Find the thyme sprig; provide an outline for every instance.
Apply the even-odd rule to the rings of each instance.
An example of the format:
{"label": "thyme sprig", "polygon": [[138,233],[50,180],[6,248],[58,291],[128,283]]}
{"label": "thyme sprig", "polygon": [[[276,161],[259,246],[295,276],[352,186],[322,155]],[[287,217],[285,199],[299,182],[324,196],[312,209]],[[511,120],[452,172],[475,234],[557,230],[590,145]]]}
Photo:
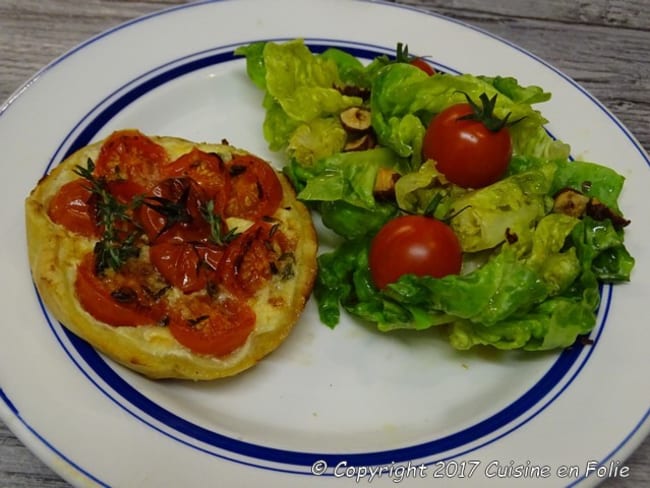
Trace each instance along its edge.
{"label": "thyme sprig", "polygon": [[190,186],[186,185],[183,189],[182,193],[177,201],[162,197],[153,196],[147,197],[143,202],[145,205],[154,210],[165,218],[165,223],[158,233],[158,237],[178,223],[191,223],[193,219],[187,207],[190,191]]}
{"label": "thyme sprig", "polygon": [[237,228],[230,229],[225,234],[223,231],[223,221],[220,215],[214,212],[214,200],[209,200],[199,208],[203,217],[210,226],[210,240],[214,243],[220,246],[227,245],[240,234],[236,232]]}
{"label": "thyme sprig", "polygon": [[94,176],[95,163],[88,157],[86,167],[77,165],[74,172],[88,182],[87,189],[91,192],[98,224],[102,231],[101,239],[95,244],[94,251],[96,273],[101,274],[107,269],[117,270],[130,258],[138,256],[140,251],[137,241],[142,232],[137,228],[125,236],[122,230],[128,224],[134,224],[128,212],[141,204],[143,199],[136,197],[128,204],[121,203],[110,193],[105,178]]}

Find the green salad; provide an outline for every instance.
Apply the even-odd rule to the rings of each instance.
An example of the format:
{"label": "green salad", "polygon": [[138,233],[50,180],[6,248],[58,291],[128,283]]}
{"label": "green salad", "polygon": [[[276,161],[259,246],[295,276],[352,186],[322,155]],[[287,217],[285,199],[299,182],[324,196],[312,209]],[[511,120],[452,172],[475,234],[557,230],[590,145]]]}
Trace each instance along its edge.
{"label": "green salad", "polygon": [[302,201],[319,214],[323,224],[340,237],[334,246],[319,256],[319,270],[314,291],[322,323],[334,328],[343,310],[383,330],[443,328],[451,346],[462,351],[477,345],[534,351],[569,347],[595,327],[601,284],[629,281],[635,261],[624,245],[624,230],[629,223],[617,204],[625,179],[614,170],[591,161],[572,161],[569,144],[552,137],[545,129],[546,119],[535,107],[552,96],[539,86],[521,86],[515,78],[436,72],[398,43],[396,56],[383,55],[365,63],[337,47],[314,53],[301,39],[282,43],[260,42],[237,48],[236,54],[245,56],[248,76],[264,94],[263,134],[271,149],[288,155],[284,169]]}

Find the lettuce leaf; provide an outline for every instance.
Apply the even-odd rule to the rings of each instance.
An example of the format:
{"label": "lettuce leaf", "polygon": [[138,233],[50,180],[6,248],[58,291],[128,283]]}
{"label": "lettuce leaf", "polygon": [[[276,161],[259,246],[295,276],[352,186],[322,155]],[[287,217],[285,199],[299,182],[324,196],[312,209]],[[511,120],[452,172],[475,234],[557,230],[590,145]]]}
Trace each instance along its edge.
{"label": "lettuce leaf", "polygon": [[264,62],[264,49],[267,42],[257,42],[242,46],[235,49],[234,54],[246,57],[246,66],[247,74],[253,83],[262,90],[266,90],[266,70]]}
{"label": "lettuce leaf", "polygon": [[356,206],[370,209],[374,207],[376,203],[373,193],[377,173],[381,168],[396,169],[400,168],[400,159],[396,158],[393,152],[385,148],[378,147],[370,150],[340,153],[321,159],[303,174],[307,182],[298,195],[301,200],[308,201],[344,201]]}
{"label": "lettuce leaf", "polygon": [[455,349],[466,350],[477,345],[488,345],[502,350],[520,349],[531,351],[550,350],[569,347],[575,343],[578,337],[591,331],[595,324],[595,316],[592,310],[583,303],[561,297],[557,297],[544,301],[526,315],[505,320],[494,326],[490,327],[465,321],[456,321],[450,326],[449,339],[450,343]]}
{"label": "lettuce leaf", "polygon": [[[264,135],[271,149],[275,151],[287,150],[290,157],[306,165],[311,164],[322,157],[338,153],[342,150],[346,137],[337,115],[346,108],[363,104],[362,97],[344,95],[335,87],[342,86],[343,82],[339,74],[340,55],[320,56],[312,53],[302,40],[298,39],[284,43],[260,42],[237,48],[234,53],[246,56],[248,75],[257,87],[265,91],[264,107],[266,111],[264,126]],[[358,70],[358,66],[346,56],[346,60]]]}
{"label": "lettuce leaf", "polygon": [[361,103],[361,98],[345,96],[334,87],[341,84],[336,64],[330,60],[313,54],[302,41],[291,41],[283,44],[271,43],[266,43],[263,53],[266,72],[266,90],[281,106],[288,116],[301,121],[308,121],[324,115],[337,114],[344,109]]}
{"label": "lettuce leaf", "polygon": [[439,279],[428,277],[403,276],[395,283],[388,286],[386,293],[399,302],[424,307],[433,311],[443,312],[455,317],[491,326],[519,312],[526,312],[534,305],[544,300],[548,295],[548,288],[537,272],[518,260],[512,249],[506,248],[478,269],[466,275],[449,275]]}
{"label": "lettuce leaf", "polygon": [[[548,288],[550,296],[557,295],[566,290],[575,280],[581,272],[581,263],[577,256],[575,247],[570,247],[563,251],[569,236],[578,223],[578,219],[564,214],[553,213],[547,215],[541,219],[533,233],[532,241],[528,250],[520,253],[526,265],[538,272]],[[512,247],[518,249],[526,241],[517,241]]]}
{"label": "lettuce leaf", "polygon": [[[427,213],[441,220],[447,218],[452,212],[451,208],[454,200],[465,194],[465,190],[457,186],[447,184],[432,161],[425,161],[417,170],[404,175],[395,183],[395,197],[398,207],[409,213],[423,214]],[[436,202],[434,208],[430,208],[432,202]]]}
{"label": "lettuce leaf", "polygon": [[550,204],[547,196],[552,180],[552,168],[544,166],[539,169],[513,175],[486,187],[463,194],[452,202],[450,211],[453,216],[449,223],[459,239],[463,252],[475,252],[493,248],[510,238],[527,239],[537,223],[549,210]]}
{"label": "lettuce leaf", "polygon": [[327,48],[320,56],[324,59],[333,61],[337,66],[340,78],[344,85],[364,89],[370,89],[372,81],[378,70],[392,61],[386,56],[379,56],[372,60],[369,65],[365,65],[356,57],[346,52],[336,48]]}
{"label": "lettuce leaf", "polygon": [[350,204],[344,201],[326,201],[318,203],[317,208],[321,216],[322,221],[324,225],[345,239],[355,239],[374,234],[389,220],[397,215],[398,211],[394,205],[387,203],[377,203],[372,209],[364,208]]}
{"label": "lettuce leaf", "polygon": [[614,170],[608,167],[591,162],[581,161],[558,161],[553,183],[549,191],[552,195],[563,188],[571,188],[575,190],[583,192],[585,195],[596,198],[613,210],[618,210],[618,200],[624,184],[625,178]]}
{"label": "lettuce leaf", "polygon": [[553,140],[544,129],[545,119],[540,112],[533,109],[530,104],[546,101],[551,97],[538,86],[521,87],[514,78],[494,78],[475,76],[467,74],[455,75],[441,73],[430,77],[416,67],[402,63],[389,64],[379,71],[372,84],[371,102],[372,122],[380,143],[392,149],[403,157],[411,157],[415,164],[419,163],[422,139],[431,117],[453,104],[466,102],[466,95],[477,101],[484,92],[489,98],[498,95],[494,112],[497,117],[504,118],[510,113],[510,120],[521,120],[510,128],[515,154],[526,154],[548,157],[569,157],[569,147]]}

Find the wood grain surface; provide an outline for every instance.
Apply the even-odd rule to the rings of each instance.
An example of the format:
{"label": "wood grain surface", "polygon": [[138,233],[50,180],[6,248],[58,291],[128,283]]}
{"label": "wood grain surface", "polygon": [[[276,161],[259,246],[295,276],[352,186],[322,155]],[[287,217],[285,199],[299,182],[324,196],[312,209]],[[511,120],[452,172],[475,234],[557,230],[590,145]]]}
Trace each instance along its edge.
{"label": "wood grain surface", "polygon": [[[650,0],[402,0],[395,2],[446,15],[486,30],[518,45],[547,61],[577,81],[614,113],[635,136],[647,151],[650,147]],[[184,2],[169,0],[150,1],[94,0],[79,2],[72,0],[0,0],[0,102],[7,99],[40,68],[86,39],[132,18]],[[4,424],[0,422],[0,488],[61,488],[69,486],[22,445]],[[602,485],[608,487],[650,487],[650,439],[647,439],[625,463],[630,469],[628,479],[608,479]]]}

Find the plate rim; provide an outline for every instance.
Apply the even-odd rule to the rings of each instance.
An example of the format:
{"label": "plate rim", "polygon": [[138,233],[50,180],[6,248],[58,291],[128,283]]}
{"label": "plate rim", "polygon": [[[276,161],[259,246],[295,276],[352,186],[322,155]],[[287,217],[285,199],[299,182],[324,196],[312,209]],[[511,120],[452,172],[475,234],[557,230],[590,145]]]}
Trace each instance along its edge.
{"label": "plate rim", "polygon": [[[195,3],[173,6],[132,19],[105,31],[79,44],[39,70],[10,96],[0,107],[0,118],[4,115],[15,101],[29,92],[29,88],[41,78],[44,73],[63,62],[68,58],[87,46],[96,42],[125,28],[164,14],[172,13],[178,10],[183,10],[201,5],[228,2],[241,3],[241,0],[203,0]],[[638,142],[631,133],[607,108],[580,85],[545,61],[513,43],[474,26],[445,16],[416,8],[411,6],[399,5],[377,0],[354,0],[358,2],[363,2],[379,4],[396,8],[411,10],[457,24],[465,28],[469,28],[494,39],[520,51],[558,74],[586,96],[611,119],[626,136],[649,166],[650,161],[642,146]],[[9,412],[9,418],[13,414],[24,426],[28,431],[35,435],[54,452],[60,456],[55,446],[51,445],[47,439],[42,439],[20,415],[19,411],[0,386],[0,398]],[[638,422],[633,431],[628,433],[612,453],[610,457],[623,448],[630,445],[628,440],[644,432],[646,436],[650,431],[650,425],[649,421],[650,407],[647,412]],[[11,427],[7,419],[3,413],[2,418],[16,435],[23,440]],[[73,462],[68,461],[73,467],[78,468]],[[90,474],[81,469],[84,474]],[[4,410],[0,408],[0,414]],[[48,465],[47,461],[41,458]]]}

